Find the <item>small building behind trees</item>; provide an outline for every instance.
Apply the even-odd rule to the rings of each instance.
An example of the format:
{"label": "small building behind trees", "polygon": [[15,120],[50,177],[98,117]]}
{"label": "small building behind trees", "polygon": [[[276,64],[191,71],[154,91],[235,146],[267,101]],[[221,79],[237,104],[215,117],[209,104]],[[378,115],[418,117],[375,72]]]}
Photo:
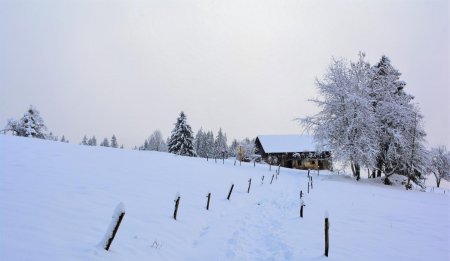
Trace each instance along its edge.
{"label": "small building behind trees", "polygon": [[284,167],[300,169],[309,169],[332,170],[331,151],[319,151],[313,137],[308,135],[260,135],[255,139],[256,154],[259,154],[265,162],[275,165],[280,165]]}

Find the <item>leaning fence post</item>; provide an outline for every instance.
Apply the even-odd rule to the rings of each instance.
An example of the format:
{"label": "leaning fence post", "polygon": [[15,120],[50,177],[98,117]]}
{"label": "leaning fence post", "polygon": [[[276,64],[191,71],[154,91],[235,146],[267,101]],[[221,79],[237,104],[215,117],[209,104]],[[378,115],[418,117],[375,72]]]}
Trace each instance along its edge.
{"label": "leaning fence post", "polygon": [[303,200],[301,200],[300,205],[300,217],[303,218],[303,208],[305,205]]}
{"label": "leaning fence post", "polygon": [[325,256],[329,257],[328,256],[329,246],[329,233],[328,235],[329,229],[329,222],[328,213],[325,213]]}
{"label": "leaning fence post", "polygon": [[207,200],[207,204],[206,209],[209,210],[210,201],[211,193],[208,193],[207,197],[208,199]]}
{"label": "leaning fence post", "polygon": [[105,235],[101,243],[103,248],[108,251],[112,242],[114,239],[120,225],[125,214],[125,208],[123,203],[119,203],[115,209],[113,213],[112,219]]}
{"label": "leaning fence post", "polygon": [[251,185],[251,177],[248,182],[249,182],[248,190],[247,193],[249,193]]}
{"label": "leaning fence post", "polygon": [[180,197],[179,195],[175,201],[175,208],[173,217],[175,221],[177,218],[177,214],[180,198]]}
{"label": "leaning fence post", "polygon": [[232,184],[232,185],[229,192],[227,199],[228,200],[230,200],[230,198],[232,191],[234,187],[234,184]]}
{"label": "leaning fence post", "polygon": [[275,174],[273,174],[271,180],[270,184],[272,184]]}

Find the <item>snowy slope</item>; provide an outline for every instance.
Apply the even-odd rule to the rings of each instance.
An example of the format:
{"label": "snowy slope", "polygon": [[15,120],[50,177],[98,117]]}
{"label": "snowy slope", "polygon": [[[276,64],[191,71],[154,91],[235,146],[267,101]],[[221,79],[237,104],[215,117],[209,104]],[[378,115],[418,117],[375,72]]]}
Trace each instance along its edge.
{"label": "snowy slope", "polygon": [[[164,153],[134,151],[84,146],[0,135],[0,260],[393,260],[449,260],[449,213],[450,199],[447,194],[427,193],[368,183],[359,184],[344,176],[313,175],[314,188],[305,197],[305,218],[299,219],[299,190],[307,191],[306,173],[302,171],[282,169],[278,179],[269,185],[272,172],[264,165],[254,167],[250,164],[235,167],[232,161],[226,161],[224,165],[203,159],[180,157]],[[99,245],[109,225],[114,210],[119,202],[124,202],[126,210],[125,217],[109,252],[103,250]],[[324,257],[323,215],[326,210],[330,216],[330,257]],[[178,192],[181,197],[177,222],[172,219],[175,198]],[[212,192],[210,212],[205,210],[207,192]],[[235,186],[230,202],[225,199],[233,182]],[[250,194],[246,193],[249,177],[253,180]],[[259,181],[265,175],[264,185]]]}

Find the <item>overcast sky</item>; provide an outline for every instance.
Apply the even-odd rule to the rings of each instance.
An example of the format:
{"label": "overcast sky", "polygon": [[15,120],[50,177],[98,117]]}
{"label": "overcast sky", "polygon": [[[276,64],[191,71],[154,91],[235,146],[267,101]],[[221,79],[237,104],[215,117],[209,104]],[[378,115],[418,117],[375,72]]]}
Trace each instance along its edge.
{"label": "overcast sky", "polygon": [[128,147],[141,144],[156,128],[168,136],[180,111],[184,110],[194,131],[201,127],[216,132],[221,126],[230,138],[254,137],[259,134],[286,134],[301,133],[301,128],[291,119],[317,113],[317,108],[306,99],[317,97],[314,80],[324,74],[332,56],[356,59],[359,51],[365,51],[369,60],[373,65],[383,53],[390,57],[393,65],[403,73],[402,79],[407,82],[406,91],[414,95],[424,114],[429,145],[445,144],[450,149],[449,12],[449,1],[377,0],[370,1],[230,0],[200,0],[86,1],[74,0],[36,1],[0,0],[0,125],[5,125],[8,118],[20,118],[31,103],[40,110],[49,129],[59,136],[63,134],[75,143],[80,142],[83,135],[96,135],[98,140],[116,134],[120,143]]}

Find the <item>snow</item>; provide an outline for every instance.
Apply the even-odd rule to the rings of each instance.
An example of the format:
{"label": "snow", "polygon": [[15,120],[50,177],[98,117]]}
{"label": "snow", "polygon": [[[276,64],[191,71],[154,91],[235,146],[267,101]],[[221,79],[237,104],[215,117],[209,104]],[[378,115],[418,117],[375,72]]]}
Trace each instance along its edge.
{"label": "snow", "polygon": [[259,135],[258,138],[266,154],[267,153],[272,153],[295,152],[312,152],[317,151],[316,144],[313,137],[308,135]]}
{"label": "snow", "polygon": [[[275,167],[270,173],[268,166],[243,163],[234,167],[233,160],[217,163],[205,159],[184,157],[160,152],[123,150],[103,147],[84,146],[43,140],[0,135],[0,260],[258,260],[449,260],[450,202],[449,194],[405,190],[401,187],[387,186],[366,180],[356,181],[347,176],[331,175],[325,171],[314,177],[314,188],[303,194],[306,204],[303,218],[299,217],[299,190],[306,191],[308,179],[305,171],[283,169],[274,184],[254,182],[247,195],[248,179],[260,180],[262,176],[275,173]],[[98,244],[111,220],[111,213],[119,201],[127,205],[127,211],[109,251],[105,251]],[[330,212],[330,243],[329,258],[324,257],[324,211]],[[173,197],[177,192],[182,196],[176,222],[172,217],[174,206]],[[210,211],[205,209],[207,192],[211,192]],[[230,201],[226,200],[232,181],[235,185]]]}

